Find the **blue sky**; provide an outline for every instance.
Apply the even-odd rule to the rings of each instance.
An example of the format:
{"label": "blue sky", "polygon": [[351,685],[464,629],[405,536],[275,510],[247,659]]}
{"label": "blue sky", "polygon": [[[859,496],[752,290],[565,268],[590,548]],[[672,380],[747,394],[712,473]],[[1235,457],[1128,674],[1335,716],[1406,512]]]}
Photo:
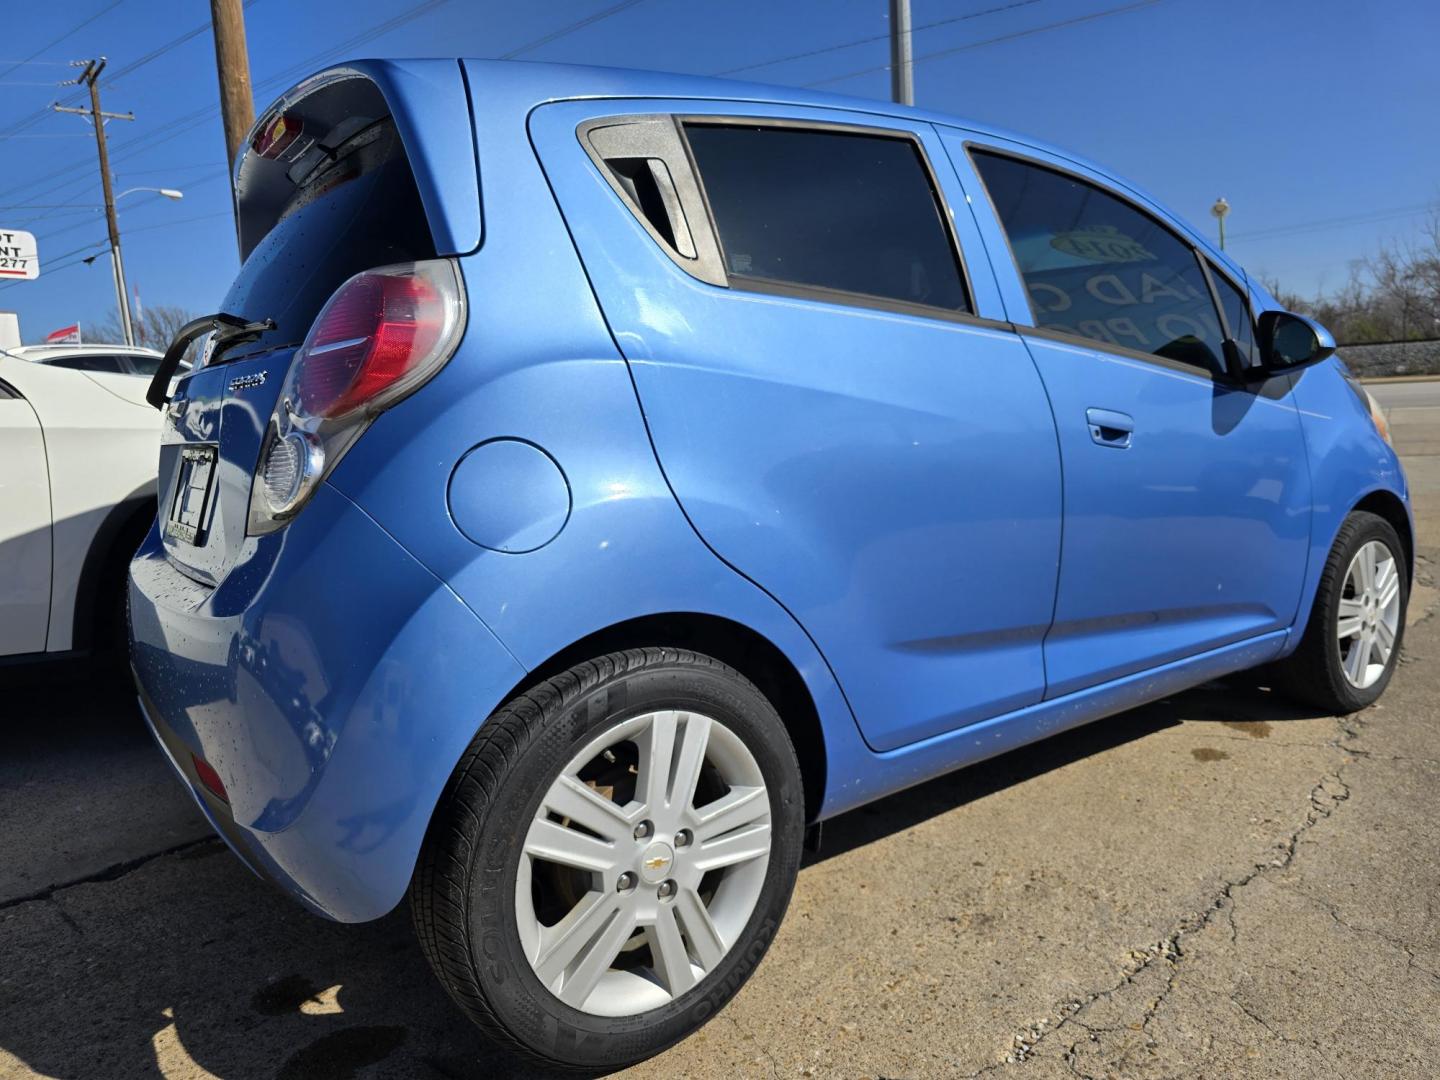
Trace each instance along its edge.
{"label": "blue sky", "polygon": [[[1352,264],[1385,242],[1416,236],[1427,205],[1440,199],[1440,5],[1428,0],[1168,0],[912,0],[915,26],[947,20],[915,34],[917,103],[1016,130],[1074,149],[1139,183],[1184,217],[1213,229],[1208,209],[1219,194],[1232,204],[1229,251],[1249,269],[1306,295],[1342,285]],[[103,319],[115,302],[107,260],[77,261],[105,239],[98,178],[93,138],[81,118],[41,113],[61,92],[53,84],[74,74],[62,62],[104,54],[110,61],[103,105],[137,117],[109,125],[117,189],[166,185],[186,192],[180,203],[141,192],[122,200],[120,221],[128,274],[146,302],[213,311],[237,268],[209,29],[176,43],[209,18],[201,0],[63,0],[25,6],[25,18],[10,20],[0,48],[0,228],[27,228],[39,236],[43,277],[32,283],[0,283],[0,309],[18,311],[27,341],[72,321]],[[549,41],[552,34],[617,6],[616,0],[561,0],[517,5],[489,0],[252,0],[246,19],[258,109],[300,76],[333,60],[358,56],[501,55],[528,45],[524,58],[714,73],[744,67],[737,77],[877,98],[888,96],[887,0],[638,0]],[[763,62],[813,50],[815,54],[770,65]]]}

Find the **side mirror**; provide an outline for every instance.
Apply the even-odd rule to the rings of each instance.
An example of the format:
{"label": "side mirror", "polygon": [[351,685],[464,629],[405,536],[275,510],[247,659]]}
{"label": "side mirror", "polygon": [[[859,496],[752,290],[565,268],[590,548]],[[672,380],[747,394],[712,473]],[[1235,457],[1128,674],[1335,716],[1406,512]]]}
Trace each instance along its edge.
{"label": "side mirror", "polygon": [[1306,317],[1286,311],[1265,311],[1257,319],[1257,333],[1260,356],[1260,366],[1252,370],[1262,377],[1299,369],[1323,361],[1335,352],[1336,344],[1330,333],[1318,323]]}

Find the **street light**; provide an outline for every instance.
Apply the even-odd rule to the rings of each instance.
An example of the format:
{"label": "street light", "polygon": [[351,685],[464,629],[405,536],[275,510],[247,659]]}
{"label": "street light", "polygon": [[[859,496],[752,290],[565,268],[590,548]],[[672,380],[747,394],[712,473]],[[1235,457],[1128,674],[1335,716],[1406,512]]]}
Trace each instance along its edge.
{"label": "street light", "polygon": [[[117,305],[121,321],[121,326],[126,345],[133,346],[135,341],[122,255],[117,241],[111,248],[112,268],[117,296]],[[143,192],[155,193],[169,200],[179,200],[183,198],[183,192],[170,188],[148,187],[133,187],[122,192],[112,200],[117,202],[128,194]],[[118,224],[114,230],[118,242]]]}
{"label": "street light", "polygon": [[1225,247],[1225,220],[1231,208],[1229,204],[1222,195],[1213,205],[1210,212],[1217,219],[1219,226],[1219,246],[1222,251]]}
{"label": "street light", "polygon": [[122,192],[115,197],[116,201],[132,193],[139,192],[151,192],[156,193],[168,199],[177,201],[183,199],[183,192],[176,189],[152,187],[133,187]]}

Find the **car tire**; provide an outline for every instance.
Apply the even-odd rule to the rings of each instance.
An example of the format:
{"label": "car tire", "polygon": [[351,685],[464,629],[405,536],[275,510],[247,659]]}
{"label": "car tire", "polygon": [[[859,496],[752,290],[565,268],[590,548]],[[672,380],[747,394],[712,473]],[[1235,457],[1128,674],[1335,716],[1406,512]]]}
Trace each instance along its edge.
{"label": "car tire", "polygon": [[1277,687],[1293,697],[1335,715],[1349,714],[1369,706],[1382,695],[1393,674],[1401,652],[1410,584],[1403,546],[1391,524],[1375,514],[1359,511],[1350,514],[1342,525],[1325,564],[1307,625],[1298,649],[1275,667]]}
{"label": "car tire", "polygon": [[411,909],[422,946],[439,979],[462,1010],[501,1045],[552,1068],[610,1071],[657,1054],[694,1031],[722,1008],[752,974],[778,929],[799,869],[805,821],[802,777],[788,733],[770,702],[742,675],[710,657],[666,647],[606,654],[546,680],[509,701],[486,720],[452,776],[432,821],[411,888]]}

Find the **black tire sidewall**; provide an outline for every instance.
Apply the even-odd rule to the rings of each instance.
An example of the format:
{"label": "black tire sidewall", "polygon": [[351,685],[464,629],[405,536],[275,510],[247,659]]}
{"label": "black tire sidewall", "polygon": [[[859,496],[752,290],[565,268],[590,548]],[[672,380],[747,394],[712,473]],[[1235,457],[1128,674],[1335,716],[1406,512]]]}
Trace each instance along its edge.
{"label": "black tire sidewall", "polygon": [[[723,1007],[754,971],[778,929],[798,872],[804,830],[804,800],[798,765],[784,727],[767,700],[754,687],[727,669],[663,663],[624,672],[557,704],[498,787],[498,793],[480,827],[470,886],[467,933],[477,975],[496,1017],[517,1040],[545,1058],[570,1067],[614,1068],[653,1056],[693,1032]],[[513,902],[521,845],[544,792],[583,744],[607,728],[641,713],[671,708],[699,712],[721,722],[744,741],[761,768],[771,800],[772,846],[761,896],[745,930],[718,969],[677,1001],[633,1017],[603,1017],[580,1012],[560,1001],[539,982],[521,948]]]}

